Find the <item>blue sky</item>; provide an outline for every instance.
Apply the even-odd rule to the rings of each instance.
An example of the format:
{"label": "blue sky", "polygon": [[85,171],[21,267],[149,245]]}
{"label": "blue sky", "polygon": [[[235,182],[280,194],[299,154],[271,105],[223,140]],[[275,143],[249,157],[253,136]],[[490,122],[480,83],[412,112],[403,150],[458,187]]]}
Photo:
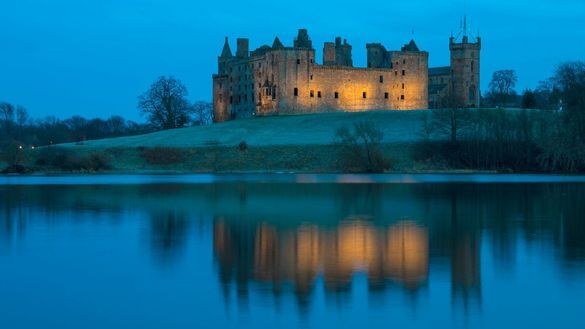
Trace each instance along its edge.
{"label": "blue sky", "polygon": [[354,65],[365,66],[365,42],[381,42],[391,49],[398,48],[413,36],[420,48],[430,52],[430,66],[449,65],[448,38],[452,31],[457,32],[462,14],[467,11],[472,32],[479,31],[483,39],[482,62],[482,91],[486,89],[493,71],[499,69],[515,69],[519,77],[518,90],[535,87],[539,81],[550,76],[560,61],[585,60],[585,0],[520,0],[512,1],[490,0],[447,1],[429,0],[389,1],[265,1],[123,0],[0,0],[0,100],[24,105],[34,117],[55,115],[62,118],[76,114],[91,117],[107,117],[115,113],[134,120],[142,120],[136,108],[136,99],[159,75],[174,75],[186,84],[192,100],[211,100],[211,75],[217,69],[216,61],[225,37],[229,36],[235,51],[235,37],[249,37],[251,49],[270,43],[277,34],[286,46],[291,44],[298,28],[308,28],[320,60],[322,43],[342,35],[353,47]]}

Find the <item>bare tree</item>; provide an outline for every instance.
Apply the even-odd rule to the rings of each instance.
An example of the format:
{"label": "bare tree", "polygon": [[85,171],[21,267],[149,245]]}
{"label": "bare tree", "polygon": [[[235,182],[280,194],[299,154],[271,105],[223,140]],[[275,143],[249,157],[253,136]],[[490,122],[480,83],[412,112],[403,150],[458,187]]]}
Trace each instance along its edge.
{"label": "bare tree", "polygon": [[517,82],[517,78],[516,74],[514,70],[500,70],[494,72],[490,83],[489,85],[490,93],[489,97],[493,99],[493,102],[500,106],[505,106],[516,93],[514,90]]}
{"label": "bare tree", "polygon": [[371,122],[356,122],[353,127],[353,130],[347,127],[342,127],[337,130],[335,135],[338,140],[341,147],[341,154],[344,164],[343,166],[345,170],[353,171],[382,172],[389,167],[388,162],[383,155],[380,145],[383,139],[383,132],[379,129]]}
{"label": "bare tree", "polygon": [[462,132],[470,125],[470,110],[465,108],[457,99],[451,91],[441,100],[441,108],[432,110],[432,116],[431,123],[433,132],[443,136],[447,137],[449,141],[453,143],[457,142]]}
{"label": "bare tree", "polygon": [[192,108],[193,116],[194,116],[193,121],[193,125],[205,125],[213,123],[213,104],[206,102],[200,101],[193,104]]}
{"label": "bare tree", "polygon": [[14,120],[15,108],[12,104],[4,102],[0,103],[0,117],[2,129],[5,135],[10,135],[12,128],[12,127]]}
{"label": "bare tree", "polygon": [[190,105],[186,97],[188,94],[187,89],[181,81],[171,76],[167,77],[161,76],[150,87],[144,94],[138,97],[138,106],[142,114],[147,116],[149,122],[156,127],[163,129],[171,129],[185,126],[189,120],[191,109]]}

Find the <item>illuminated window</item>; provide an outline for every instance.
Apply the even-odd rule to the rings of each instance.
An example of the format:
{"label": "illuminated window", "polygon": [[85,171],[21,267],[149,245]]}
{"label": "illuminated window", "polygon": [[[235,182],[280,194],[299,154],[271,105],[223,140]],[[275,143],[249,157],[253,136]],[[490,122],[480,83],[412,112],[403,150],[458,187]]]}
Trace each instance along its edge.
{"label": "illuminated window", "polygon": [[365,92],[362,93],[362,98],[365,99],[367,98],[367,93]]}
{"label": "illuminated window", "polygon": [[337,99],[339,98],[339,93],[338,92],[334,92],[334,98]]}
{"label": "illuminated window", "polygon": [[384,98],[387,99],[389,98],[389,93],[387,92],[384,93]]}
{"label": "illuminated window", "polygon": [[310,97],[314,97],[314,91],[312,90],[310,90]]}
{"label": "illuminated window", "polygon": [[294,96],[298,96],[298,88],[294,88]]}
{"label": "illuminated window", "polygon": [[381,74],[379,77],[379,82],[382,83],[384,82],[384,78]]}
{"label": "illuminated window", "polygon": [[321,91],[318,91],[317,93],[317,97],[320,98],[321,98]]}

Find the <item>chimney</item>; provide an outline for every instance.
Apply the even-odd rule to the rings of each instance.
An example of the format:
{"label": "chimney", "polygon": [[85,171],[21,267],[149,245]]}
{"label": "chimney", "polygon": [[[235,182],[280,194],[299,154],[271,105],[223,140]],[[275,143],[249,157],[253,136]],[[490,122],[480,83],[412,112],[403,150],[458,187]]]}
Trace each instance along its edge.
{"label": "chimney", "polygon": [[245,58],[249,56],[249,39],[245,38],[238,38],[237,41],[237,47],[236,56],[241,58]]}

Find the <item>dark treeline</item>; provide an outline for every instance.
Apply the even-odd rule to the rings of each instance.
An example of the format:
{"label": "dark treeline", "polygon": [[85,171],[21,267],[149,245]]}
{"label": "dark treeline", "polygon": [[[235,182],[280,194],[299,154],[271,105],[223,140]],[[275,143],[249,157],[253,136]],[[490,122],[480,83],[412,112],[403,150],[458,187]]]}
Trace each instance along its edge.
{"label": "dark treeline", "polygon": [[574,62],[561,64],[555,74],[547,83],[547,88],[534,95],[540,97],[542,110],[514,109],[467,109],[454,105],[443,109],[431,111],[424,119],[422,132],[423,140],[417,148],[417,160],[431,161],[444,164],[447,168],[460,168],[498,170],[584,172],[585,168],[585,62]]}
{"label": "dark treeline", "polygon": [[23,146],[40,146],[70,142],[81,142],[88,140],[139,134],[154,131],[153,127],[148,124],[142,124],[127,120],[120,116],[112,116],[107,119],[94,118],[90,119],[79,116],[75,116],[62,120],[52,116],[41,119],[33,119],[29,117],[25,108],[7,103],[0,103],[0,141],[3,145],[16,143]]}

